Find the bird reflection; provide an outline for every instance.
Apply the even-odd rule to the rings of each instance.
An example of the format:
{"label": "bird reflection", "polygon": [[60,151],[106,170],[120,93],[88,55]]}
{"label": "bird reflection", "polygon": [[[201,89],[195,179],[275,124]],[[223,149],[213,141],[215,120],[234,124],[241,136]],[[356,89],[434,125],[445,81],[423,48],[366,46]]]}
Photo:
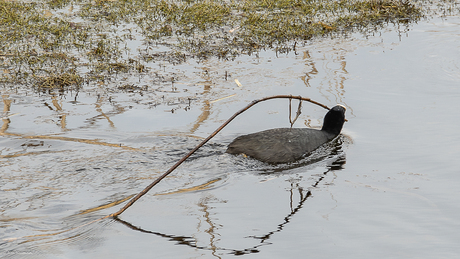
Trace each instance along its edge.
{"label": "bird reflection", "polygon": [[[209,216],[208,208],[205,201],[200,202],[199,206],[205,214],[206,221],[210,227],[206,232],[211,235],[210,244],[207,246],[198,245],[198,241],[195,237],[183,235],[176,235],[170,234],[147,230],[137,226],[135,226],[128,222],[117,217],[114,219],[133,230],[158,236],[174,242],[179,245],[185,245],[194,249],[211,251],[215,257],[220,258],[217,252],[228,252],[229,254],[240,255],[256,253],[260,252],[262,247],[271,244],[268,240],[277,233],[281,232],[284,228],[299,211],[304,207],[305,203],[312,195],[310,188],[305,188],[298,185],[298,183],[291,183],[291,194],[289,200],[291,209],[289,213],[283,217],[278,225],[273,226],[273,230],[261,235],[249,236],[246,238],[252,238],[260,241],[257,243],[259,244],[242,249],[238,249],[216,246],[215,241],[215,227],[217,224],[213,222]],[[326,175],[333,171],[341,170],[346,161],[345,156],[342,152],[327,166],[325,171],[321,174],[319,174],[317,180],[310,187],[316,187],[325,179]],[[295,194],[299,196],[297,204],[294,204],[294,198]]]}

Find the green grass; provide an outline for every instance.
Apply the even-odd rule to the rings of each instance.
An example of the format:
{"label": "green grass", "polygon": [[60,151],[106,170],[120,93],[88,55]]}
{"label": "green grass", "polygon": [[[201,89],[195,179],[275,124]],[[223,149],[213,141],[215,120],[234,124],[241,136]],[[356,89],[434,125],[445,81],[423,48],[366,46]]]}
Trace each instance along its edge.
{"label": "green grass", "polygon": [[[316,37],[337,36],[356,31],[368,32],[377,30],[389,24],[409,24],[417,21],[424,16],[423,10],[408,1],[390,0],[351,1],[339,0],[313,0],[309,1],[287,0],[220,1],[216,0],[201,1],[183,0],[169,1],[117,0],[75,1],[70,0],[56,1],[26,1],[0,0],[0,81],[6,84],[15,84],[51,88],[78,87],[83,81],[98,80],[102,77],[110,77],[115,73],[145,73],[153,61],[165,61],[175,64],[183,62],[189,58],[204,59],[215,57],[223,59],[231,59],[239,55],[251,54],[262,49],[292,50],[297,43],[302,43]],[[170,51],[158,53],[127,49],[125,42],[137,37],[145,46],[162,45],[169,47]]]}

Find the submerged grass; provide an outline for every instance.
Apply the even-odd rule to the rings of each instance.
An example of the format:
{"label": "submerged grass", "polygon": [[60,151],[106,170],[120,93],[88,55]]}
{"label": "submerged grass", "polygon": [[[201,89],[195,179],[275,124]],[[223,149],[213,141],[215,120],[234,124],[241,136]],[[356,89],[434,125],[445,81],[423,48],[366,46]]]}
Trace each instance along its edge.
{"label": "submerged grass", "polygon": [[[217,0],[198,1],[188,0],[110,0],[76,1],[72,0],[50,1],[24,1],[0,0],[0,80],[4,83],[20,84],[51,88],[60,88],[79,85],[83,82],[115,73],[145,73],[151,63],[161,60],[176,64],[191,58],[204,59],[215,57],[230,59],[243,54],[251,54],[262,49],[275,49],[279,51],[291,51],[295,45],[316,37],[341,35],[356,31],[366,33],[376,30],[390,23],[397,24],[407,24],[419,20],[424,14],[422,8],[407,0],[256,0],[249,1]],[[126,41],[142,41],[145,47],[139,51],[127,48]],[[161,45],[168,47],[169,51],[150,53],[148,46]]]}
{"label": "submerged grass", "polygon": [[63,88],[71,86],[80,85],[83,79],[78,75],[76,74],[65,73],[57,74],[57,75],[53,74],[42,77],[36,77],[37,85],[40,88]]}

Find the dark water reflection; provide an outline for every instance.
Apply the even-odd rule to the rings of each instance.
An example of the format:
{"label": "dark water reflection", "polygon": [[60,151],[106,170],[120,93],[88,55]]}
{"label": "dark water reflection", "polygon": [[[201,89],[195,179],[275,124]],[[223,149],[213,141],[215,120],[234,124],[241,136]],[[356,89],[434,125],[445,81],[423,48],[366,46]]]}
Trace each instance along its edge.
{"label": "dark water reflection", "polygon": [[[341,170],[345,162],[344,154],[343,153],[338,156],[338,149],[334,149],[334,154],[325,155],[323,151],[316,153],[323,153],[323,157],[334,156],[334,157],[327,167],[325,171],[321,174],[316,175],[316,181],[310,186],[303,187],[298,184],[300,183],[291,183],[289,191],[289,199],[285,201],[289,204],[290,209],[289,213],[279,219],[279,224],[273,226],[273,230],[266,233],[253,236],[248,236],[244,238],[251,238],[256,239],[258,244],[251,247],[241,249],[237,249],[225,247],[207,246],[199,246],[195,237],[162,233],[144,229],[119,218],[115,218],[115,220],[136,231],[156,235],[174,242],[179,245],[185,245],[198,250],[209,250],[215,252],[224,252],[229,254],[240,255],[255,253],[260,252],[260,247],[271,244],[269,240],[275,234],[282,231],[299,210],[303,208],[308,198],[312,196],[312,187],[317,187],[329,172],[334,171]],[[283,165],[283,169],[279,168],[275,170],[268,172],[266,170],[259,172],[263,174],[281,172],[287,170]],[[209,225],[219,225],[218,223],[214,223],[211,218],[206,218]],[[309,160],[308,162],[304,161],[299,165],[297,167],[308,164],[312,164],[314,160]],[[201,203],[199,204],[206,212],[206,205]],[[213,235],[220,235],[217,233],[213,233]],[[315,161],[320,159],[314,158]],[[337,144],[332,144],[337,147]]]}
{"label": "dark water reflection", "polygon": [[[119,223],[139,232],[151,234],[161,237],[180,245],[185,245],[198,250],[207,250],[215,253],[240,255],[260,252],[261,247],[272,244],[269,239],[284,228],[312,195],[312,191],[324,180],[328,173],[342,169],[345,162],[345,156],[342,149],[342,143],[345,137],[341,136],[326,146],[313,152],[311,156],[291,165],[267,165],[256,160],[240,157],[236,157],[223,153],[227,146],[219,144],[212,144],[204,146],[202,150],[186,164],[179,174],[190,171],[192,179],[188,182],[183,182],[184,176],[179,176],[178,182],[171,178],[169,185],[182,184],[184,188],[171,187],[158,191],[154,194],[159,197],[166,195],[192,194],[224,187],[230,174],[237,174],[241,170],[251,169],[249,174],[270,176],[266,181],[270,181],[284,175],[291,179],[289,185],[289,194],[284,201],[289,207],[285,214],[279,217],[278,223],[274,224],[265,233],[243,237],[257,240],[255,245],[239,249],[221,246],[212,243],[208,245],[200,245],[196,237],[184,235],[164,233],[152,230],[148,230],[120,218],[100,220],[104,212],[134,196],[125,194],[112,195],[106,198],[112,202],[89,208],[59,220],[61,216],[53,217],[54,214],[60,215],[64,212],[76,210],[76,205],[71,203],[63,204],[61,199],[55,206],[49,204],[41,209],[33,209],[43,215],[38,218],[17,218],[9,220],[3,220],[3,222],[11,221],[16,223],[16,227],[27,229],[27,225],[20,227],[20,221],[35,221],[41,217],[46,216],[47,220],[38,225],[34,224],[33,229],[39,227],[44,229],[37,234],[18,237],[16,232],[8,238],[4,238],[0,244],[10,257],[31,255],[35,258],[40,255],[49,255],[65,253],[59,248],[64,245],[78,246],[80,251],[90,251],[104,245],[105,240],[110,238],[104,229]],[[219,231],[219,219],[208,216],[213,207],[208,203],[217,198],[206,198],[197,203],[199,210],[203,212],[207,222],[211,227],[205,232],[212,236],[220,236]],[[310,177],[308,185],[304,186],[297,180],[291,180],[292,174],[298,175],[295,170],[306,171],[308,167],[320,162],[325,163],[325,170]],[[75,170],[77,174],[96,173],[103,174],[106,170],[115,170],[107,166],[103,167],[89,167],[81,168],[77,166]],[[189,141],[188,145],[196,143],[195,139],[173,137],[175,144]],[[173,151],[165,153],[169,156],[181,157],[184,153]],[[216,159],[220,162],[210,165],[203,161],[211,161]],[[159,159],[149,154],[147,159],[152,160]],[[32,199],[44,199],[42,193],[40,197],[32,197]],[[120,186],[115,181],[107,184]],[[199,175],[196,171],[204,171],[204,175]],[[119,196],[125,196],[123,199],[115,200]],[[99,186],[98,190],[104,190],[103,186]],[[209,178],[215,177],[216,173],[221,176],[217,178]],[[114,168],[123,172],[123,168]],[[3,226],[8,229],[8,224]],[[208,181],[198,185],[202,181]],[[248,211],[255,208],[247,208]]]}

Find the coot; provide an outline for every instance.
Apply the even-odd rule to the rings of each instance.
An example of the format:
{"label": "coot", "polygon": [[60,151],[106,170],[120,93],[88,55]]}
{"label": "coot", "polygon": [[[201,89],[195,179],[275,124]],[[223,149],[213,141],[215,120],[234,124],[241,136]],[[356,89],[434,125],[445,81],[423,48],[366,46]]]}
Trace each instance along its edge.
{"label": "coot", "polygon": [[323,144],[330,141],[340,134],[342,128],[345,120],[345,112],[346,108],[342,105],[337,105],[329,110],[325,116],[322,129],[320,130],[308,128],[279,128],[267,130],[237,137],[232,143],[230,143],[226,152],[232,154],[244,154],[264,162],[271,163],[286,163],[295,161],[301,158],[306,154],[316,149]]}

